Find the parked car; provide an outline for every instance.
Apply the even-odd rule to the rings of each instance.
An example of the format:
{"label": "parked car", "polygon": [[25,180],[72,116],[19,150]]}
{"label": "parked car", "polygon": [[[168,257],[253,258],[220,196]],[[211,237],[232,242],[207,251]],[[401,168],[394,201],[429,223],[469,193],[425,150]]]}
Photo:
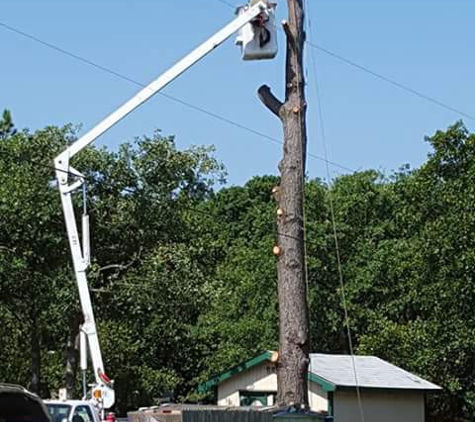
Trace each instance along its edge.
{"label": "parked car", "polygon": [[20,386],[9,384],[0,384],[0,422],[51,422],[48,412],[45,405],[39,397]]}

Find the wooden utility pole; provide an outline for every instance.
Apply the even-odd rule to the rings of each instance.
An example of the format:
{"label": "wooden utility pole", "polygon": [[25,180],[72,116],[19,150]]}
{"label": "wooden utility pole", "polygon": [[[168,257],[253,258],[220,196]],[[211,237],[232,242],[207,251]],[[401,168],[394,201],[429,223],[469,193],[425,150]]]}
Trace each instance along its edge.
{"label": "wooden utility pole", "polygon": [[305,87],[303,67],[304,29],[303,0],[287,0],[289,21],[282,24],[286,35],[286,71],[285,102],[281,101],[274,96],[268,86],[261,86],[258,91],[261,102],[282,121],[284,138],[283,158],[279,165],[281,176],[280,186],[274,188],[274,195],[278,206],[277,213],[278,243],[273,251],[278,257],[279,340],[279,356],[277,364],[278,386],[277,401],[279,405],[308,409],[308,390],[307,377],[309,361],[309,337],[304,244],[304,180],[306,160],[306,116]]}

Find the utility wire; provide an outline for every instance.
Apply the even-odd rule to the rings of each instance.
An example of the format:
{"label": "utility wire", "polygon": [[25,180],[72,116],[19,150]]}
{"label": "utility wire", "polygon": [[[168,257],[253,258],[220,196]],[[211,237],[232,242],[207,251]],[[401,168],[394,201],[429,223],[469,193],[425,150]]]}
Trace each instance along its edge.
{"label": "utility wire", "polygon": [[[342,305],[344,313],[344,323],[348,340],[348,344],[351,358],[353,373],[355,378],[355,382],[360,421],[365,422],[365,418],[360,388],[357,368],[351,331],[348,308],[342,266],[338,237],[334,207],[333,194],[331,188],[330,170],[327,164],[326,169],[329,187],[328,193],[332,226],[337,264]],[[313,71],[313,78],[316,94],[320,128],[321,135],[325,158],[328,158],[326,135],[323,116],[323,107],[320,93],[320,89],[318,77],[316,59],[313,49],[310,53]],[[313,29],[310,16],[308,14],[307,19],[309,29],[310,37],[313,38]]]}
{"label": "utility wire", "polygon": [[[41,44],[44,46],[82,62],[92,66],[102,71],[113,75],[140,87],[146,87],[147,85],[112,69],[98,64],[88,59],[71,52],[54,44],[45,41],[39,38],[0,21],[0,26],[19,35]],[[163,92],[158,92],[161,96],[220,121],[224,122],[235,127],[253,134],[269,141],[282,145],[283,143],[280,139],[270,136],[258,130],[249,127],[223,116],[199,106],[195,105]],[[346,166],[333,162],[329,162],[332,166],[352,173],[357,171]],[[324,161],[324,158],[315,154],[307,154],[316,160]],[[216,0],[223,2],[225,0]]]}
{"label": "utility wire", "polygon": [[359,64],[325,48],[310,41],[307,41],[307,44],[314,49],[321,51],[330,56],[355,68],[356,68],[396,87],[443,108],[450,111],[472,120],[475,120],[475,115],[467,113],[459,109],[421,92],[397,81],[396,80],[377,72],[365,66]]}
{"label": "utility wire", "polygon": [[[86,176],[81,176],[75,173],[66,170],[60,169],[52,165],[46,164],[37,160],[30,158],[27,159],[20,156],[17,161],[26,164],[31,164],[34,166],[60,172],[67,174],[73,178],[77,178],[86,179]],[[215,217],[209,212],[203,211],[199,209],[188,206],[184,208],[185,211],[189,211],[209,217]],[[137,190],[125,187],[120,190],[123,192],[133,194],[137,193]],[[299,240],[294,236],[283,233],[276,232],[276,234],[286,237]],[[257,205],[253,204],[251,206],[260,214],[261,210]]]}
{"label": "utility wire", "polygon": [[[105,66],[98,64],[93,61],[78,55],[56,45],[41,39],[33,35],[0,21],[0,26],[12,32],[36,42],[46,47],[96,68],[97,69],[115,76],[140,87],[146,87],[147,85]],[[192,109],[208,116],[226,123],[277,144],[283,145],[282,141],[266,134],[220,115],[214,112],[162,92],[158,93],[168,99]],[[356,170],[350,168],[334,162],[328,161],[324,158],[308,152],[308,156],[318,160],[326,162],[327,165],[331,165],[346,171],[355,172]],[[35,165],[66,173],[74,178],[79,176],[65,170],[55,168],[55,167],[38,162],[32,161]],[[275,234],[285,237],[292,238],[296,240],[301,240],[294,236],[278,232]],[[234,7],[232,4],[224,0],[216,0],[228,6]],[[196,209],[189,209],[193,211],[198,212]]]}
{"label": "utility wire", "polygon": [[[333,200],[331,191],[329,191],[330,210],[332,223],[332,229],[334,238],[340,288],[344,313],[345,324],[355,380],[360,418],[361,422],[365,422],[365,418],[364,414],[356,364],[353,344],[351,336],[351,330],[343,275],[336,223]],[[317,101],[322,140],[324,151],[324,160],[326,164],[326,171],[328,183],[331,184],[331,177],[330,173],[325,130],[323,120],[323,110],[316,70],[316,61],[314,53],[312,48],[311,55],[315,87],[317,97]],[[307,281],[307,296],[308,294],[308,272],[307,239],[305,227],[306,223],[305,210],[304,212],[304,242],[306,266],[305,270]],[[306,0],[303,3],[308,12],[307,17],[308,26],[311,37],[313,31],[309,14],[309,8]],[[412,92],[429,100],[434,100],[429,97],[421,95],[415,91],[411,90]],[[224,0],[215,0],[221,3],[234,7]],[[314,48],[319,47],[308,41],[307,44]],[[448,106],[449,111],[461,112]],[[400,84],[394,83],[401,88],[407,88]],[[301,240],[293,236],[289,236],[296,240]],[[376,76],[382,76],[372,72],[370,72]],[[436,104],[444,105],[435,100]],[[285,237],[285,234],[275,233]],[[388,79],[387,82],[394,82]]]}
{"label": "utility wire", "polygon": [[80,178],[84,179],[85,177],[76,174],[66,170],[58,168],[54,166],[42,163],[38,161],[30,159],[30,163],[31,163],[37,166],[50,169],[56,171],[67,174],[72,177]]}
{"label": "utility wire", "polygon": [[[67,174],[72,177],[81,178],[85,179],[85,176],[82,177],[74,173],[61,169],[55,167],[47,164],[42,163],[36,160],[30,159],[26,160],[21,160],[25,163],[29,163],[35,166],[50,169],[50,170],[62,172]],[[212,213],[188,206],[189,207],[184,207],[184,211],[190,211],[194,213],[202,215],[213,218]],[[285,237],[294,239],[299,240],[297,237],[283,233],[277,232],[275,233],[279,235]],[[132,194],[136,193],[136,190],[128,188],[123,188],[122,191]],[[252,206],[256,211],[260,212],[261,210],[254,203]]]}
{"label": "utility wire", "polygon": [[31,34],[25,32],[12,26],[0,21],[0,26],[10,31],[29,39],[49,48],[75,59],[84,63],[92,66],[100,70],[114,75],[118,77],[134,84],[142,87],[142,84],[126,76],[115,71],[110,68],[100,65],[88,59],[71,52],[56,45],[43,40]]}
{"label": "utility wire", "polygon": [[[398,88],[445,109],[471,120],[475,120],[475,115],[466,112],[456,107],[450,105],[420,91],[410,87],[394,79],[373,70],[366,66],[360,64],[328,49],[312,42],[313,41],[306,40],[305,42],[312,48],[320,51],[344,63],[369,74],[378,79],[388,83]],[[214,0],[233,8],[237,8],[234,5],[224,0]]]}
{"label": "utility wire", "polygon": [[[342,266],[337,231],[333,200],[331,191],[329,189],[329,197],[332,228],[334,238],[340,288],[344,313],[344,323],[346,328],[355,381],[360,417],[361,422],[365,422],[364,414],[359,384],[353,344],[351,336],[351,330],[343,276]],[[316,90],[322,141],[324,149],[324,157],[326,165],[326,172],[329,185],[331,182],[330,170],[328,164],[328,158],[325,129],[324,129],[322,105],[320,95],[316,70],[316,62],[313,48],[311,54],[315,87]],[[303,202],[303,223],[305,267],[304,269],[306,278],[307,300],[308,302],[308,264],[307,245],[306,224],[305,201]],[[309,30],[311,37],[313,31],[309,14],[309,9],[306,0],[303,0],[303,7],[308,11],[307,20]],[[302,82],[298,77],[297,82],[297,90]],[[229,3],[223,0],[216,0],[222,3],[229,5]],[[314,46],[311,42],[306,42],[311,46]],[[292,236],[293,239],[300,240],[300,239]],[[299,130],[303,129],[300,124]],[[276,234],[283,236],[280,232]],[[302,114],[300,114],[300,119],[302,118]],[[296,62],[293,66],[297,66]],[[305,183],[303,185],[305,190]],[[304,165],[302,160],[302,166]]]}
{"label": "utility wire", "polygon": [[216,1],[228,6],[235,9],[236,10],[238,6],[235,5],[225,0],[216,0]]}

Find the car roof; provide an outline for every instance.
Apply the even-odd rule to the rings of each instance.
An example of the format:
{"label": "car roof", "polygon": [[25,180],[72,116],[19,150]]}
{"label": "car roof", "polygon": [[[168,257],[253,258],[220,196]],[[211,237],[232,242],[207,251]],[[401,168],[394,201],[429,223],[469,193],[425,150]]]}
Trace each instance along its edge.
{"label": "car roof", "polygon": [[19,385],[5,384],[1,383],[0,386],[0,419],[13,420],[31,420],[37,422],[50,422],[49,414],[45,406],[40,398]]}
{"label": "car roof", "polygon": [[66,404],[73,405],[89,405],[91,404],[87,401],[81,400],[69,400],[49,399],[43,401],[47,404],[59,404],[68,405]]}

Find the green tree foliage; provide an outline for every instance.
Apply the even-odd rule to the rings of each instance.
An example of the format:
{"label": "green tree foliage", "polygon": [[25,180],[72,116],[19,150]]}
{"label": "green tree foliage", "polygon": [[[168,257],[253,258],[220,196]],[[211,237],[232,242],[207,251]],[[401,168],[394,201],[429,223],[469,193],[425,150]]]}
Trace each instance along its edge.
{"label": "green tree foliage", "polygon": [[[50,187],[50,169],[32,164],[36,162],[44,162],[44,158],[59,148],[68,129],[47,128],[32,135],[27,132],[16,133],[10,129],[8,138],[0,140],[0,305],[7,316],[11,317],[11,325],[3,328],[11,331],[11,336],[14,344],[9,351],[14,354],[6,360],[21,362],[21,367],[12,369],[13,371],[20,370],[23,374],[31,372],[31,378],[24,382],[35,391],[40,391],[40,339],[44,338],[45,342],[58,340],[57,333],[62,332],[53,329],[48,334],[45,327],[60,328],[53,316],[61,305],[56,302],[58,290],[53,287],[58,283],[58,274],[51,270],[65,263],[66,251],[64,239],[60,234],[63,230],[60,213],[55,205],[57,196]],[[4,119],[0,126],[6,126]],[[4,338],[11,337],[6,333]]]}
{"label": "green tree foliage", "polygon": [[[375,354],[443,386],[445,392],[430,400],[431,419],[443,421],[472,420],[475,414],[473,385],[475,354],[473,350],[474,258],[475,246],[474,207],[475,135],[469,134],[462,124],[458,123],[444,132],[439,132],[427,139],[433,150],[425,164],[412,172],[406,167],[388,177],[372,170],[338,178],[331,188],[316,180],[307,182],[306,202],[307,214],[307,246],[312,345],[314,351],[340,353],[348,352],[330,209],[330,199],[333,204],[353,341],[358,352]],[[216,372],[254,354],[253,347],[274,348],[276,335],[275,291],[272,282],[275,278],[273,259],[270,253],[272,221],[275,217],[275,207],[268,196],[275,179],[263,191],[259,203],[251,203],[255,185],[266,180],[255,179],[242,188],[229,188],[218,193],[219,209],[224,210],[219,219],[223,226],[217,228],[228,242],[228,255],[219,266],[218,279],[223,289],[213,308],[204,318],[212,317],[210,325],[215,325],[220,344],[210,356],[207,366]],[[249,322],[262,332],[254,339],[249,336]],[[249,306],[265,296],[267,300],[260,309]],[[262,294],[260,289],[262,280],[270,280]],[[267,204],[269,208],[267,213],[259,212]]]}
{"label": "green tree foliage", "polygon": [[5,139],[9,136],[15,135],[16,131],[14,127],[12,116],[10,111],[6,109],[5,109],[3,113],[2,117],[0,120],[0,139]]}
{"label": "green tree foliage", "polygon": [[427,140],[433,146],[433,153],[421,168],[398,179],[390,186],[396,205],[391,215],[394,226],[393,236],[373,245],[372,260],[361,260],[360,270],[366,272],[367,294],[354,290],[354,300],[370,299],[374,305],[372,312],[366,311],[370,322],[361,332],[360,350],[381,355],[440,384],[445,392],[432,403],[435,414],[441,421],[456,417],[472,420],[475,414],[474,390],[473,386],[475,369],[473,304],[475,299],[474,268],[475,248],[474,181],[475,171],[475,136],[468,133],[462,124],[458,123],[444,132],[438,132]]}
{"label": "green tree foliage", "polygon": [[[173,140],[157,133],[150,137],[142,137],[132,144],[123,144],[117,152],[91,148],[79,156],[75,165],[85,171],[88,189],[88,206],[92,221],[94,259],[89,278],[108,372],[117,378],[118,410],[124,412],[127,408],[151,403],[170,390],[182,395],[189,390],[188,377],[198,373],[200,367],[193,364],[201,346],[195,339],[194,327],[204,305],[206,283],[205,270],[215,251],[213,239],[205,240],[207,228],[201,229],[203,220],[189,214],[194,206],[206,200],[214,184],[223,180],[222,166],[210,156],[210,149],[198,148],[178,152]],[[59,197],[52,168],[52,159],[74,136],[70,127],[48,128],[33,133],[10,130],[0,142],[0,299],[2,344],[0,358],[9,364],[0,366],[0,381],[16,382],[28,386],[44,395],[54,394],[64,383],[65,354],[70,318],[78,309],[78,301]],[[80,208],[82,199],[78,194],[76,205]]]}
{"label": "green tree foliage", "polygon": [[[179,401],[205,398],[195,393],[197,385],[211,376],[267,349],[277,349],[278,325],[274,247],[276,208],[270,191],[280,181],[274,176],[255,177],[243,186],[214,190],[223,179],[223,169],[206,148],[177,151],[173,138],[156,133],[122,145],[114,152],[90,147],[73,164],[87,175],[87,203],[91,217],[94,256],[89,278],[107,371],[116,381],[118,412],[152,404],[171,391]],[[430,402],[431,421],[473,420],[475,416],[475,345],[473,307],[475,300],[475,136],[459,123],[427,139],[433,149],[426,163],[417,170],[403,169],[389,176],[370,170],[337,178],[331,187],[317,179],[306,182],[306,231],[312,350],[317,352],[348,353],[348,343],[344,322],[330,203],[333,207],[353,341],[359,353],[375,354],[442,386],[445,391]],[[35,132],[15,131],[9,112],[5,112],[0,125],[0,381],[21,383],[48,395],[64,385],[66,350],[71,318],[79,308],[63,220],[51,159],[75,137],[71,127],[59,128],[50,127]],[[82,206],[80,194],[75,198],[78,209]]]}
{"label": "green tree foliage", "polygon": [[277,301],[275,260],[271,252],[276,238],[274,224],[275,208],[270,192],[278,181],[275,177],[254,178],[243,187],[233,187],[219,191],[207,205],[210,214],[219,224],[215,225],[215,235],[224,254],[217,263],[213,278],[209,286],[209,294],[212,299],[206,313],[200,318],[199,331],[203,342],[208,345],[211,353],[207,356],[205,368],[201,375],[201,382],[212,375],[266,350],[276,348],[278,328],[277,315]]}

